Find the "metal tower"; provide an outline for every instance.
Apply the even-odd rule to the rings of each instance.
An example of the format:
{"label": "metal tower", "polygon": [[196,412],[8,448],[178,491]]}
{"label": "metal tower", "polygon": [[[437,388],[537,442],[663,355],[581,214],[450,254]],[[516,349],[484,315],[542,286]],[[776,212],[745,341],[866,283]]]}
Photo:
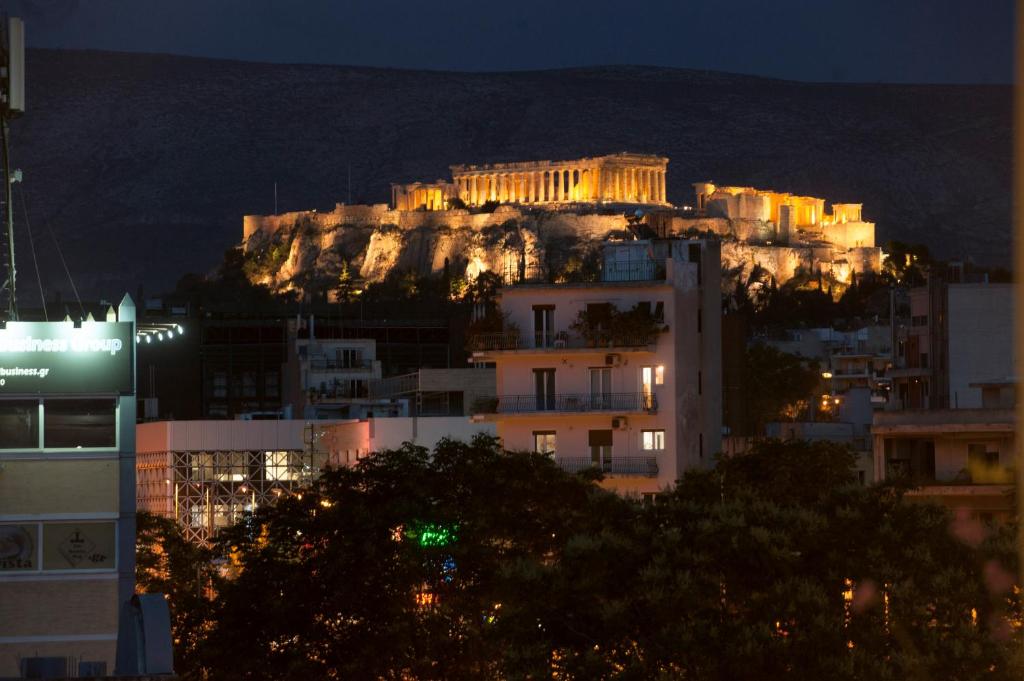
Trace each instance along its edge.
{"label": "metal tower", "polygon": [[0,180],[3,184],[3,190],[0,194],[0,206],[3,218],[0,233],[0,258],[4,266],[4,276],[0,288],[0,314],[8,321],[18,320],[16,285],[16,271],[14,246],[12,184],[9,150],[9,121],[23,113],[25,104],[24,73],[24,27],[21,18],[5,17],[0,30],[2,34],[0,42],[0,145],[2,149],[2,162],[0,166]]}

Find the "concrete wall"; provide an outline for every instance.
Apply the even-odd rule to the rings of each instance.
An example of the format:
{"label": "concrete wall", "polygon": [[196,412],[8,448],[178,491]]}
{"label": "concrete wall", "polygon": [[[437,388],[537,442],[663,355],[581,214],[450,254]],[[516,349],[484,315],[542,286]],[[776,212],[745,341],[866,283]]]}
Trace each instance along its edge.
{"label": "concrete wall", "polygon": [[1012,284],[953,284],[948,286],[949,362],[949,407],[954,408],[979,408],[983,405],[981,389],[969,387],[971,383],[1013,377],[1013,355]]}
{"label": "concrete wall", "polygon": [[117,476],[118,469],[117,462],[111,459],[90,460],[86,459],[56,463],[51,461],[31,460],[18,460],[4,461],[0,475],[0,515],[91,513],[116,513],[119,508]]}
{"label": "concrete wall", "polygon": [[304,430],[308,421],[300,420],[232,421],[217,420],[198,420],[143,423],[136,426],[138,453],[151,452],[221,450],[300,450],[304,448]]}

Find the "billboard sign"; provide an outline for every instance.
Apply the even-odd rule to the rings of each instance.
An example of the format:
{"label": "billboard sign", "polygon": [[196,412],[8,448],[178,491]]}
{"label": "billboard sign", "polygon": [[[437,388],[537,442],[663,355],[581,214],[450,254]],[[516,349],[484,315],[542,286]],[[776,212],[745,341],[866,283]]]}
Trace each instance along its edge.
{"label": "billboard sign", "polygon": [[135,342],[133,324],[129,322],[85,322],[77,329],[72,322],[9,322],[0,331],[0,395],[91,394],[133,394],[134,387]]}

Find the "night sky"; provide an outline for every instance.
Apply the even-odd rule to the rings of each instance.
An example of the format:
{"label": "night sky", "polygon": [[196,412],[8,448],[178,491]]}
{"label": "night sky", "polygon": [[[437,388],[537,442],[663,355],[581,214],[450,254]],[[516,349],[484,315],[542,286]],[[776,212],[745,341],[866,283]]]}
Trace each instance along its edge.
{"label": "night sky", "polygon": [[1012,81],[1013,0],[730,0],[726,2],[679,0],[516,0],[505,2],[471,0],[2,0],[0,7],[26,18],[30,46],[138,51],[277,62],[296,62],[475,71],[535,69],[612,64],[640,64],[717,70],[811,81],[880,82],[1005,83]]}

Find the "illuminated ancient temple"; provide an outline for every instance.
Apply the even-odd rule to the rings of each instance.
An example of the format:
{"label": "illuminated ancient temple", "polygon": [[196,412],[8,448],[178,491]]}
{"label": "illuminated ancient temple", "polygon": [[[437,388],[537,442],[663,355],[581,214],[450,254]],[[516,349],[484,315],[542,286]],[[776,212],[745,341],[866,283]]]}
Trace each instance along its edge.
{"label": "illuminated ancient temple", "polygon": [[668,158],[652,155],[619,153],[610,155],[566,161],[535,161],[478,165],[452,165],[451,170],[457,196],[469,207],[488,202],[530,204],[584,203],[606,202],[667,205],[665,182]]}

